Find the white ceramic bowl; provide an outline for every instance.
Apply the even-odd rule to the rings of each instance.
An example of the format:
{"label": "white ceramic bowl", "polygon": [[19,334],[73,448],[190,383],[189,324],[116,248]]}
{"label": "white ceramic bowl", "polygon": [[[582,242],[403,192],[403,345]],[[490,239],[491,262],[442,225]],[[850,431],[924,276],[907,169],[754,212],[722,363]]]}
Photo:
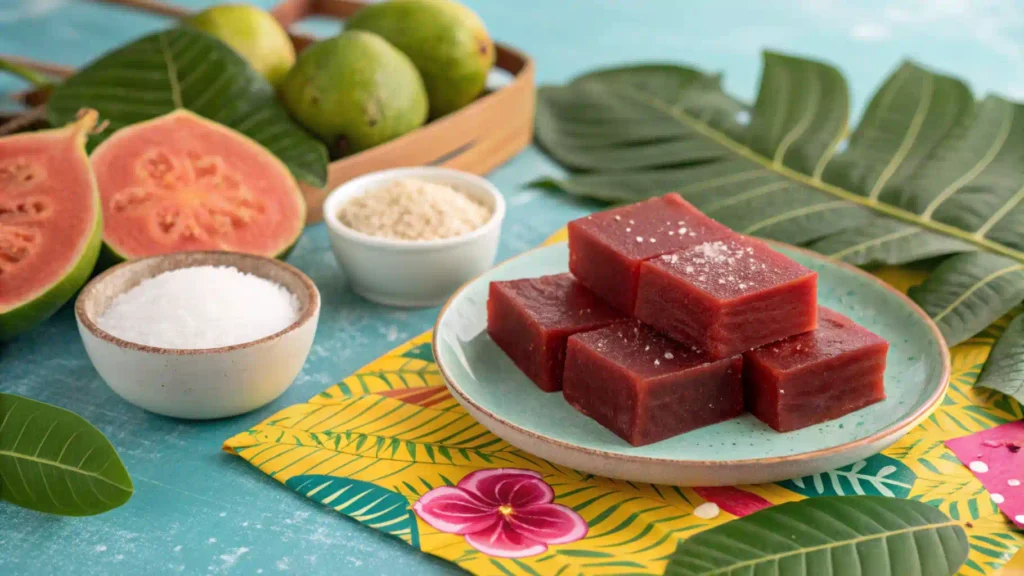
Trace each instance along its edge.
{"label": "white ceramic bowl", "polygon": [[[423,307],[441,305],[460,286],[493,266],[505,211],[505,202],[498,189],[484,178],[461,171],[436,167],[413,167],[378,171],[349,181],[331,192],[324,203],[324,220],[327,225],[332,249],[353,290],[367,299],[386,305],[404,307]],[[447,185],[480,201],[492,209],[492,216],[482,227],[462,236],[438,240],[416,241],[397,240],[370,236],[356,231],[342,224],[338,217],[339,210],[350,199],[381,187],[394,180],[407,178]]]}
{"label": "white ceramic bowl", "polygon": [[[314,283],[298,269],[279,261],[258,256],[223,252],[191,252],[159,256],[123,263],[94,278],[81,292],[75,304],[75,312],[80,334],[90,359],[101,376],[114,391],[128,402],[149,411],[178,418],[207,419],[233,416],[264,406],[282,394],[292,383],[304,364],[313,342],[320,310],[320,296]],[[278,333],[247,343],[211,349],[169,349],[137,344],[120,339],[99,328],[96,321],[118,296],[147,279],[167,271],[204,265],[227,266],[274,281],[295,294],[300,304],[300,316],[294,323]]]}

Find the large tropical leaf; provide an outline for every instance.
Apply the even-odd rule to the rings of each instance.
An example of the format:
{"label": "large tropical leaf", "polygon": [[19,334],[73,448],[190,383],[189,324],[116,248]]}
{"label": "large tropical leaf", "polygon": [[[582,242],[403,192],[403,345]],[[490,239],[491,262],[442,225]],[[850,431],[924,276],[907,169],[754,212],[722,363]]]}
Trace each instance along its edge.
{"label": "large tropical leaf", "polygon": [[680,543],[665,572],[666,576],[690,576],[715,574],[802,575],[839,574],[850,576],[946,576],[954,574],[967,558],[969,548],[965,531],[955,522],[934,508],[920,502],[873,496],[814,498],[775,506],[699,533]]}
{"label": "large tropical leaf", "polygon": [[89,142],[93,147],[121,127],[160,116],[178,108],[185,108],[242,132],[266,147],[286,164],[297,179],[317,187],[325,186],[327,155],[325,146],[293,121],[277,100],[274,88],[222,41],[202,32],[188,28],[175,28],[145,37],[104,56],[76,74],[55,90],[48,104],[48,116],[53,125],[62,125],[73,119],[80,108],[95,108],[110,127]]}
{"label": "large tropical leaf", "polygon": [[624,203],[675,190],[714,218],[741,232],[801,245],[855,265],[904,264],[941,257],[946,258],[935,275],[911,296],[934,315],[950,345],[969,338],[1024,299],[1020,278],[1024,276],[1024,113],[1023,105],[992,96],[976,104],[968,88],[961,82],[908,62],[899,67],[875,94],[857,128],[847,133],[848,92],[840,72],[827,64],[767,52],[757,102],[749,108],[722,92],[718,77],[680,66],[638,66],[588,73],[565,86],[540,89],[536,131],[538,141],[560,164],[577,171],[565,178],[539,182],[576,194]]}
{"label": "large tropical leaf", "polygon": [[98,514],[124,504],[133,493],[132,482],[114,448],[102,433],[78,415],[57,407],[14,395],[0,393],[0,499],[31,509],[60,515],[79,516]]}

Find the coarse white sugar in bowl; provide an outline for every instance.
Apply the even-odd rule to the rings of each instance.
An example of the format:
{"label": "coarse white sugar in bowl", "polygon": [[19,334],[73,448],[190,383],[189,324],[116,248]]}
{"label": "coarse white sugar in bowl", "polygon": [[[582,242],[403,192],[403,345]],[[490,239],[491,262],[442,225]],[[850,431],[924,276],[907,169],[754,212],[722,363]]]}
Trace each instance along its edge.
{"label": "coarse white sugar in bowl", "polygon": [[179,418],[206,419],[233,416],[264,406],[282,394],[298,376],[312,347],[320,311],[320,295],[314,283],[299,270],[283,262],[261,256],[224,252],[188,252],[158,256],[122,263],[97,276],[83,289],[75,303],[75,315],[86,352],[100,376],[122,399],[151,412]]}
{"label": "coarse white sugar in bowl", "polygon": [[481,227],[490,219],[493,209],[480,200],[462,192],[450,185],[413,178],[399,178],[385,182],[361,195],[352,197],[339,208],[338,219],[342,224],[357,232],[376,237],[415,242],[453,238],[468,234]]}
{"label": "coarse white sugar in bowl", "polygon": [[198,266],[168,271],[143,281],[139,285],[116,297],[110,306],[96,321],[99,327],[114,336],[133,343],[171,349],[202,349],[232,346],[261,339],[283,330],[299,317],[299,299],[284,287],[270,280],[226,266]]}
{"label": "coarse white sugar in bowl", "polygon": [[323,214],[333,252],[352,290],[369,300],[389,306],[426,307],[443,304],[460,286],[489,269],[494,263],[506,208],[502,193],[485,178],[458,170],[436,167],[411,167],[379,171],[350,180],[331,192],[324,203]]}

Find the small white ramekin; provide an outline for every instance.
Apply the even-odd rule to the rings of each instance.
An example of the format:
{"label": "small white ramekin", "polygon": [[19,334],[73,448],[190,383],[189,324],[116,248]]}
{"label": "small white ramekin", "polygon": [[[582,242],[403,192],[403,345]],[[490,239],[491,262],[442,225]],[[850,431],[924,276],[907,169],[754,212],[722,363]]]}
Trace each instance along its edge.
{"label": "small white ramekin", "polygon": [[[313,342],[320,312],[320,295],[312,280],[297,269],[283,262],[260,256],[223,252],[181,252],[126,262],[107,270],[87,284],[76,300],[75,311],[79,331],[89,358],[104,381],[125,400],[146,410],[168,416],[189,419],[211,419],[238,415],[266,405],[278,397],[291,385],[303,366]],[[167,271],[206,265],[231,267],[276,282],[295,294],[300,304],[299,318],[280,332],[251,342],[217,348],[199,349],[170,349],[137,344],[123,340],[101,329],[96,321],[118,296],[150,278]]]}
{"label": "small white ramekin", "polygon": [[[365,298],[384,305],[402,307],[426,307],[440,305],[460,286],[493,266],[506,209],[504,200],[498,189],[484,178],[457,170],[435,167],[412,167],[385,170],[368,174],[347,182],[330,193],[324,204],[324,220],[327,226],[332,249],[352,289]],[[347,201],[399,179],[415,179],[449,186],[480,201],[492,209],[492,216],[482,227],[464,235],[446,239],[419,241],[397,240],[372,236],[358,232],[342,224],[338,217],[339,211]]]}

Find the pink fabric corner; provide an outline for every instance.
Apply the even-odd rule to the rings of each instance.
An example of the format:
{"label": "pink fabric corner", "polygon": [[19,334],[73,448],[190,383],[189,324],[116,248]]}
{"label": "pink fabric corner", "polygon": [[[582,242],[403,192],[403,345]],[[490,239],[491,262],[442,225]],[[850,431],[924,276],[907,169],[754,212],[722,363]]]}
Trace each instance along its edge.
{"label": "pink fabric corner", "polygon": [[1024,529],[1024,421],[1017,421],[965,436],[946,441],[946,445],[957,457],[982,483],[1001,511],[1006,514],[1018,529]]}

